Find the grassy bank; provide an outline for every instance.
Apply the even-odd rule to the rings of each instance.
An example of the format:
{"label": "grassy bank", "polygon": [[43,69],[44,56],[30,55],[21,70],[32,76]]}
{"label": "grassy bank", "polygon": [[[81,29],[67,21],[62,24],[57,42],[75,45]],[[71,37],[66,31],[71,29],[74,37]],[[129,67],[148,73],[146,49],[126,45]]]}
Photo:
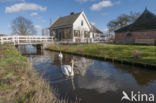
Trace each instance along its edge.
{"label": "grassy bank", "polygon": [[31,67],[31,66],[25,57],[21,56],[20,54],[14,47],[6,45],[4,46],[0,45],[0,103],[57,103],[62,101],[57,100],[57,98],[53,95],[49,85],[46,84],[45,81],[40,78],[37,74]]}
{"label": "grassy bank", "polygon": [[115,60],[126,61],[132,63],[137,63],[145,65],[149,65],[156,66],[156,46],[144,46],[126,45],[121,45],[103,44],[91,44],[87,45],[74,46],[68,45],[69,46],[58,45],[52,45],[47,49],[51,50],[62,51],[71,53],[84,55],[97,57],[106,58],[110,58]]}

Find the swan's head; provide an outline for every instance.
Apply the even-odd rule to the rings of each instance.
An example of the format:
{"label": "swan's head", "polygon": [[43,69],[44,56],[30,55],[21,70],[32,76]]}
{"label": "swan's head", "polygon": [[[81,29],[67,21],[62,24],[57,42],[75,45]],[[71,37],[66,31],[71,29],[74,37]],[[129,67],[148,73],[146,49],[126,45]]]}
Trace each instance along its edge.
{"label": "swan's head", "polygon": [[74,60],[73,59],[69,62],[72,64],[74,64]]}

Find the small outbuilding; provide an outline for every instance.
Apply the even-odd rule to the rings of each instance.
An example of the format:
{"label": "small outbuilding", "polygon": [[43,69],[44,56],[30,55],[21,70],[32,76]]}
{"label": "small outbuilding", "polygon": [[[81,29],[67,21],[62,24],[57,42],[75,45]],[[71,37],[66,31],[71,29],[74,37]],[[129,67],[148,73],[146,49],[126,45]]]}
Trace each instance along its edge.
{"label": "small outbuilding", "polygon": [[93,37],[94,39],[94,41],[99,41],[101,37],[101,35],[104,33],[100,30],[94,25],[90,23],[91,26],[90,33]]}
{"label": "small outbuilding", "polygon": [[156,44],[156,15],[150,12],[149,10],[145,9],[145,10],[139,18],[133,23],[129,25],[115,31],[115,43],[118,44],[147,44],[152,45]]}

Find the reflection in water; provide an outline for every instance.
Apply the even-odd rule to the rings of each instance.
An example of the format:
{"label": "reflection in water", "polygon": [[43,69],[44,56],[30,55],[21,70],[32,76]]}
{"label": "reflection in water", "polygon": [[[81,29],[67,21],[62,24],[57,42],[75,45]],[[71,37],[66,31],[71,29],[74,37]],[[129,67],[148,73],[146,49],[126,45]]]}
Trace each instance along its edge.
{"label": "reflection in water", "polygon": [[75,57],[71,55],[70,56],[68,55],[63,55],[63,58],[60,62],[60,59],[58,59],[58,55],[56,52],[54,56],[53,54],[51,57],[53,61],[52,65],[54,65],[58,67],[59,68],[61,68],[61,63],[60,63],[62,60],[62,65],[71,65],[70,62],[73,58],[74,62],[74,70],[76,73],[77,74],[81,74],[79,75],[84,76],[86,74],[86,70],[87,70],[89,66],[93,64],[93,60],[87,59],[86,59],[83,57],[79,58],[81,57],[77,58],[79,57]]}
{"label": "reflection in water", "polygon": [[36,45],[19,45],[17,48],[22,54],[27,56],[32,55],[30,56],[35,55],[43,55],[43,49],[42,51],[40,47],[38,50]]}
{"label": "reflection in water", "polygon": [[124,64],[124,68],[123,65],[116,64],[114,65],[118,68],[116,69],[122,70],[126,67],[127,67],[126,72],[127,72],[132,75],[133,75],[133,76],[139,85],[145,85],[152,81],[156,80],[156,75],[153,75],[152,71],[153,72],[155,73],[155,71],[147,69],[143,70],[141,69],[143,68],[138,68],[131,66],[133,67],[129,67],[125,65]]}
{"label": "reflection in water", "polygon": [[100,68],[103,68],[103,65],[100,63],[96,63],[95,61],[95,66],[99,68],[96,69],[95,70],[93,65],[88,71],[87,75],[84,76],[86,77],[79,79],[79,80],[80,88],[90,89],[94,89],[101,93],[104,93],[108,91],[114,91],[118,90],[118,89],[120,85],[120,84],[117,79],[119,78],[111,78],[115,75],[111,74],[110,70],[104,69],[104,70]]}
{"label": "reflection in water", "polygon": [[74,77],[71,77],[72,87],[73,92],[75,89]]}
{"label": "reflection in water", "polygon": [[81,76],[85,76],[86,72],[89,67],[89,66],[93,65],[93,60],[87,59],[83,57],[79,58],[78,57],[74,57],[75,65],[74,66],[74,70],[77,71],[78,71]]}
{"label": "reflection in water", "polygon": [[156,95],[156,71],[145,70],[145,69],[128,66],[119,64],[111,64],[113,63],[99,61],[71,55],[63,54],[63,57],[62,64],[69,65],[72,58],[75,62],[74,67],[74,71],[75,71],[77,75],[76,75],[72,78],[68,79],[64,78],[64,76],[60,68],[60,62],[57,57],[58,53],[54,52],[44,51],[43,55],[34,56],[29,55],[28,57],[34,68],[42,77],[48,81],[53,88],[57,88],[57,92],[61,98],[67,97],[70,101],[74,101],[76,97],[77,98],[82,101],[80,102],[83,103],[105,103],[103,102],[110,103],[120,103],[121,101],[122,93],[123,89],[126,93],[130,93],[132,91],[136,91],[134,92],[140,91],[143,93],[152,93]]}

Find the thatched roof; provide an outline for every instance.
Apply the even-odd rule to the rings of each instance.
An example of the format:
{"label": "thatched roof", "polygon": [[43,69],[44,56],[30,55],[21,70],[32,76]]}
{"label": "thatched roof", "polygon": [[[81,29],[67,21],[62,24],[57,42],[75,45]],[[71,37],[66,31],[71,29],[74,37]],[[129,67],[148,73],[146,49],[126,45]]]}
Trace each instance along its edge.
{"label": "thatched roof", "polygon": [[145,10],[141,16],[133,23],[129,25],[115,31],[116,32],[125,32],[132,31],[147,30],[156,30],[156,15],[155,15],[148,10],[146,8]]}
{"label": "thatched roof", "polygon": [[56,28],[60,28],[72,26],[72,25],[79,16],[81,13],[82,12],[78,13],[74,14],[76,13],[72,13],[68,16],[61,17],[56,20],[54,24],[52,24],[50,28],[55,29]]}

